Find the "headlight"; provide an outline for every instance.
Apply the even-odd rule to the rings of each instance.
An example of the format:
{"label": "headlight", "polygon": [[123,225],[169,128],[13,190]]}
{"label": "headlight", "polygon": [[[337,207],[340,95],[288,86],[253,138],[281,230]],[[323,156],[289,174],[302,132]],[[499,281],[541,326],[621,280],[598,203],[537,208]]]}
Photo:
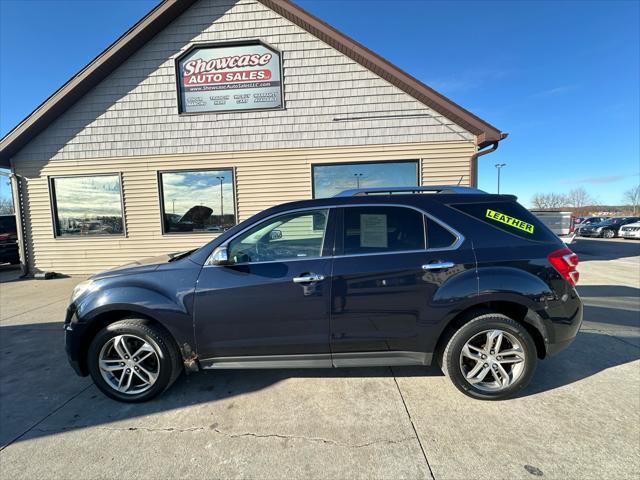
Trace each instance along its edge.
{"label": "headlight", "polygon": [[597,227],[596,230],[598,232],[602,231],[603,227]]}
{"label": "headlight", "polygon": [[71,294],[70,303],[72,303],[85,293],[92,291],[96,289],[95,283],[91,280],[86,280],[76,285]]}

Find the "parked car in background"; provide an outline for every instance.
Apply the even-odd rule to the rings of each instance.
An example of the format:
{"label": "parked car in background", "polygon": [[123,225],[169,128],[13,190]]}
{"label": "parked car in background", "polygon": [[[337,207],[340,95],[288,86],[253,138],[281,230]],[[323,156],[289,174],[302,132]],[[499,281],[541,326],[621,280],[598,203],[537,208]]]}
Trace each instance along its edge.
{"label": "parked car in background", "polygon": [[636,222],[625,225],[620,228],[619,233],[620,237],[627,239],[640,239],[640,221]]}
{"label": "parked car in background", "polygon": [[593,225],[607,220],[608,219],[605,217],[592,216],[594,217],[577,217],[575,222],[576,224],[576,234],[579,236],[580,229],[585,226]]}
{"label": "parked car in background", "polygon": [[335,197],[300,201],[273,207],[237,225],[195,251],[152,259],[96,275],[75,287],[65,319],[66,349],[71,365],[79,375],[90,375],[99,389],[112,398],[130,403],[148,400],[166,390],[185,369],[305,368],[439,364],[457,389],[476,399],[497,400],[515,395],[531,380],[538,360],[559,352],[572,342],[582,322],[583,306],[576,289],[578,257],[511,195],[492,195],[472,188],[446,187],[408,187],[347,191]]}
{"label": "parked car in background", "polygon": [[538,218],[554,233],[565,243],[572,243],[575,235],[575,218],[572,212],[568,211],[538,210],[529,210]]}
{"label": "parked car in background", "polygon": [[614,217],[599,223],[584,226],[579,229],[579,236],[592,237],[614,238],[618,236],[619,231],[622,226],[630,224],[639,221],[640,217]]}
{"label": "parked car in background", "polygon": [[16,264],[20,263],[17,236],[17,232],[15,215],[0,215],[0,263],[5,263]]}

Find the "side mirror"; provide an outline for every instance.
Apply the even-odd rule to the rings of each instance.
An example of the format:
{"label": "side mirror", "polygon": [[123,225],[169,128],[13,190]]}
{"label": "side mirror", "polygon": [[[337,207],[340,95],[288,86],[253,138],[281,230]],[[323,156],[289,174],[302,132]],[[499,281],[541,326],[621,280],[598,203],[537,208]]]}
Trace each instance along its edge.
{"label": "side mirror", "polygon": [[229,258],[228,253],[228,249],[227,245],[221,245],[214,250],[210,256],[207,261],[207,265],[229,265],[233,262]]}
{"label": "side mirror", "polygon": [[275,229],[269,232],[269,241],[278,240],[282,238],[282,231],[280,230]]}

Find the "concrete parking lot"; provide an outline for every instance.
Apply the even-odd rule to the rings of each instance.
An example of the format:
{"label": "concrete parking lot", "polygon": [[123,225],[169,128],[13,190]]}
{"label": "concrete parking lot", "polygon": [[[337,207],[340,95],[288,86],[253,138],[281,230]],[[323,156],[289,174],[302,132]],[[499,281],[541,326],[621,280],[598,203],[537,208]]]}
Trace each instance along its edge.
{"label": "concrete parking lot", "polygon": [[436,368],[381,368],[334,370],[272,370],[211,372],[184,376],[158,400],[136,406],[107,400],[86,378],[77,378],[65,361],[61,322],[71,288],[81,279],[17,280],[14,271],[0,271],[0,475],[4,478],[421,478],[449,479],[470,478],[637,478],[640,464],[640,241],[581,239],[572,247],[582,258],[580,290],[586,305],[586,319],[575,343],[558,356],[540,363],[531,385],[516,399],[500,402],[478,402],[461,395]]}

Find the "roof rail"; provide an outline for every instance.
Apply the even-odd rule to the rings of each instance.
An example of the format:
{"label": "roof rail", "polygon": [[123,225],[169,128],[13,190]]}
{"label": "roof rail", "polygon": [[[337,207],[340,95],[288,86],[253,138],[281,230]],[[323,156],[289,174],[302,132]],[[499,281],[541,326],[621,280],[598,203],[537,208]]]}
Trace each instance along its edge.
{"label": "roof rail", "polygon": [[434,185],[432,186],[400,187],[386,187],[366,188],[352,189],[343,191],[335,195],[335,197],[345,197],[388,194],[390,195],[395,193],[406,194],[412,194],[428,192],[437,193],[473,194],[487,194],[484,191],[471,187],[452,185]]}

